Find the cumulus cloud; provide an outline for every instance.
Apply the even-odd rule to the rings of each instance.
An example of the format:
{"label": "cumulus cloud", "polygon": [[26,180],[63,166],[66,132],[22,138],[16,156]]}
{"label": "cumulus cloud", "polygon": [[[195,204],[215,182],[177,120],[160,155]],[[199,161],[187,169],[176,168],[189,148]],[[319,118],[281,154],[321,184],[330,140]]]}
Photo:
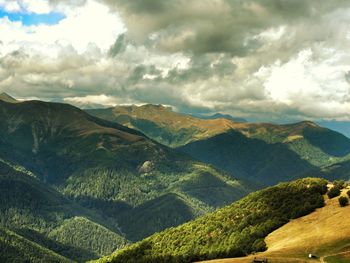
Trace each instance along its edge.
{"label": "cumulus cloud", "polygon": [[66,17],[55,25],[26,26],[19,22],[14,22],[5,17],[0,22],[0,89],[22,98],[35,96],[43,99],[64,101],[84,107],[105,106],[129,103],[161,103],[175,106],[179,111],[194,112],[221,111],[244,117],[251,117],[259,119],[350,119],[350,57],[350,31],[348,27],[350,20],[350,4],[348,0],[296,0],[292,1],[278,0],[195,0],[191,1],[179,0],[93,0],[67,1],[63,0],[35,1],[10,1],[0,0],[0,7],[9,11],[23,9],[34,13],[57,11],[64,13]]}

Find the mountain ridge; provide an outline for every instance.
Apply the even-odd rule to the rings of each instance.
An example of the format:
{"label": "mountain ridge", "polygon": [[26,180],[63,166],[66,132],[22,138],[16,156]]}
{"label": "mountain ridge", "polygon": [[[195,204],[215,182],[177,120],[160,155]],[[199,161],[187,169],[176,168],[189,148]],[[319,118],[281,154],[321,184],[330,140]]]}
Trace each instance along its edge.
{"label": "mountain ridge", "polygon": [[[127,239],[137,240],[167,227],[179,224],[232,202],[252,191],[255,187],[237,180],[234,176],[225,174],[209,165],[200,162],[150,139],[142,133],[119,124],[97,118],[71,105],[36,101],[27,101],[16,104],[0,101],[0,134],[0,158],[10,163],[16,163],[34,174],[38,180],[52,187],[65,197],[104,218],[110,228],[120,228]],[[162,209],[155,209],[155,206],[150,206],[151,223],[144,224],[147,220],[147,213],[143,214],[144,206],[152,202],[163,201]],[[181,196],[181,202],[172,198],[161,199],[166,194]],[[75,224],[73,220],[61,231],[65,231]],[[212,198],[203,198],[208,190],[212,194]],[[139,215],[138,220],[128,220],[132,215]],[[222,189],[231,194],[220,195]],[[174,209],[167,209],[170,204],[174,204]],[[198,191],[187,190],[192,186]],[[185,212],[189,209],[194,211],[189,214]],[[143,234],[134,235],[135,231]],[[92,225],[89,221],[85,225]],[[130,227],[131,222],[134,227]]]}

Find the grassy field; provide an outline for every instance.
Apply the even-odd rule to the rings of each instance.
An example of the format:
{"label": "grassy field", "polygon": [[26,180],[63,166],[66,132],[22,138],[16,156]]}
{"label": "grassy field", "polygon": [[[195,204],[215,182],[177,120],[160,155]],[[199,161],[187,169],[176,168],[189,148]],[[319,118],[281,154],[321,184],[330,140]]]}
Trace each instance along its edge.
{"label": "grassy field", "polygon": [[[265,239],[268,249],[266,252],[257,255],[257,257],[268,258],[270,262],[276,263],[283,262],[318,262],[337,263],[350,262],[350,223],[349,219],[350,213],[350,206],[340,208],[338,201],[338,197],[331,199],[326,198],[326,206],[308,215],[291,221],[287,224],[268,235]],[[233,259],[223,259],[211,261],[206,261],[213,263],[241,263],[252,262],[254,255],[249,257]],[[315,255],[319,258],[311,260],[307,258],[309,252]],[[348,189],[344,189],[341,194],[345,196]]]}

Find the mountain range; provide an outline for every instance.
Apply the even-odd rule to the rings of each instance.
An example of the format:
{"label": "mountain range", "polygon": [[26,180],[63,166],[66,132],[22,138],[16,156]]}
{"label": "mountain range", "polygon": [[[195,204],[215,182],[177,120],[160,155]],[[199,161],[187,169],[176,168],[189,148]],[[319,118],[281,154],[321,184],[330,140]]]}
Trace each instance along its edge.
{"label": "mountain range", "polygon": [[[11,166],[32,176],[21,175],[21,180],[27,180],[15,192],[10,185],[16,186],[15,177],[6,178],[6,182],[1,188],[6,197],[14,201],[4,203],[2,214],[10,217],[3,216],[5,231],[16,234],[33,242],[40,240],[42,246],[71,260],[93,259],[107,253],[131,241],[136,241],[163,229],[181,224],[237,200],[253,190],[255,186],[235,178],[175,150],[160,144],[148,138],[140,132],[121,125],[94,117],[77,108],[66,104],[31,101],[18,102],[0,100],[0,159],[8,166],[1,175],[6,176]],[[35,186],[33,198],[17,198],[31,186]],[[96,229],[96,234],[91,234],[92,239],[99,236],[101,240],[85,240],[87,229]],[[69,246],[64,253],[52,243],[64,241],[62,246]],[[68,210],[47,212],[45,206],[52,208],[69,208]],[[81,209],[94,216],[87,217],[84,213],[77,213]],[[45,201],[53,201],[52,204],[41,204],[43,196]],[[44,209],[42,219],[37,209]],[[74,236],[84,244],[75,243]],[[49,193],[44,192],[44,188],[49,189]],[[110,239],[115,241],[103,243]],[[13,209],[17,204],[19,209]],[[27,207],[34,207],[28,211]]]}
{"label": "mountain range", "polygon": [[101,261],[126,262],[185,262],[222,257],[240,256],[266,249],[265,239],[266,235],[293,219],[312,212],[323,205],[322,195],[326,190],[327,181],[320,179],[301,179],[255,192],[259,189],[281,182],[307,177],[322,177],[330,180],[349,179],[350,139],[338,133],[308,121],[286,125],[242,122],[223,115],[207,118],[178,113],[163,105],[123,106],[85,111],[67,104],[38,101],[19,101],[6,94],[0,94],[0,216],[0,262],[66,262],[91,260],[116,252]]}
{"label": "mountain range", "polygon": [[113,108],[93,110],[87,110],[90,114],[107,120],[114,121],[131,128],[139,130],[154,140],[183,152],[202,162],[209,163],[233,176],[257,183],[268,185],[305,176],[304,174],[321,170],[325,167],[348,160],[350,151],[350,139],[339,133],[322,127],[310,121],[305,121],[293,124],[281,125],[262,123],[237,122],[227,118],[211,119],[207,120],[184,114],[174,112],[171,108],[160,105],[144,105],[142,106],[118,106]]}

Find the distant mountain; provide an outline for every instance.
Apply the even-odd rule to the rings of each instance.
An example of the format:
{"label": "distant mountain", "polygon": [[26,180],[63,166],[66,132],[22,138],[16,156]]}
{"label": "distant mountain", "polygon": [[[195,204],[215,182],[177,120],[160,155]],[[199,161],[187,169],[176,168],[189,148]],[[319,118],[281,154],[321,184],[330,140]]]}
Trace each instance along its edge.
{"label": "distant mountain", "polygon": [[329,180],[341,180],[350,181],[350,160],[346,160],[344,161],[335,163],[331,165],[323,167],[319,170],[315,171],[311,171],[306,175],[309,176],[313,176],[325,178]]}
{"label": "distant mountain", "polygon": [[171,108],[160,105],[147,104],[142,106],[117,106],[113,108],[89,110],[86,111],[92,115],[103,119],[119,123],[125,126],[139,130],[150,138],[162,144],[172,147],[178,147],[194,141],[213,136],[224,132],[232,128],[243,125],[242,123],[236,122],[226,118],[202,119],[190,115],[173,112]]}
{"label": "distant mountain", "polygon": [[[38,180],[53,187],[65,196],[100,215],[106,220],[109,228],[119,229],[127,239],[137,240],[164,228],[177,225],[232,202],[247,194],[252,189],[250,185],[237,180],[231,175],[225,174],[206,164],[196,161],[185,155],[151,140],[141,133],[121,125],[94,117],[79,109],[66,104],[31,101],[12,103],[0,101],[0,157],[10,163],[18,164],[37,176]],[[59,229],[68,234],[76,222],[72,219]],[[93,222],[78,219],[78,222],[83,222],[91,228],[95,228]],[[63,236],[55,233],[54,237],[61,241]],[[205,195],[211,192],[211,198]],[[98,227],[96,231],[103,231]]]}
{"label": "distant mountain", "polygon": [[4,93],[0,93],[0,100],[3,101],[11,103],[14,103],[19,102],[17,100],[6,93],[2,92]]}
{"label": "distant mountain", "polygon": [[99,262],[123,263],[152,262],[162,263],[181,262],[196,262],[203,260],[230,257],[238,257],[266,250],[266,245],[264,239],[268,234],[292,220],[308,214],[325,204],[322,195],[327,192],[326,180],[308,178],[282,184],[253,193],[239,201],[200,218],[177,227],[168,229],[160,233],[155,234],[135,244],[129,246],[113,254],[98,261]]}
{"label": "distant mountain", "polygon": [[247,122],[247,120],[243,118],[237,118],[232,116],[228,114],[226,114],[216,113],[212,115],[196,114],[190,114],[193,116],[198,118],[207,120],[214,119],[218,119],[222,118],[230,120],[236,122]]}
{"label": "distant mountain", "polygon": [[114,108],[95,110],[88,110],[91,114],[107,120],[114,121],[129,127],[135,128],[158,142],[175,148],[199,160],[213,165],[237,177],[251,180],[257,183],[263,183],[269,185],[302,177],[309,171],[317,171],[321,168],[350,158],[350,139],[339,133],[319,126],[313,122],[307,121],[285,125],[278,125],[266,123],[257,123],[237,122],[224,118],[206,120],[174,112],[170,108],[159,105],[144,105],[142,106],[118,106]]}
{"label": "distant mountain", "polygon": [[349,138],[350,138],[350,121],[337,121],[333,120],[335,121],[322,121],[316,122],[320,125],[327,128],[334,130],[343,134]]}
{"label": "distant mountain", "polygon": [[272,184],[297,178],[304,177],[307,172],[316,171],[323,167],[349,158],[350,148],[350,140],[346,137],[338,133],[318,126],[310,122],[302,122],[297,124],[285,125],[259,124],[248,124],[246,128],[233,130],[209,138],[195,141],[179,148],[182,151],[201,161],[210,163],[223,170],[236,175],[241,178],[245,178],[254,181]]}

